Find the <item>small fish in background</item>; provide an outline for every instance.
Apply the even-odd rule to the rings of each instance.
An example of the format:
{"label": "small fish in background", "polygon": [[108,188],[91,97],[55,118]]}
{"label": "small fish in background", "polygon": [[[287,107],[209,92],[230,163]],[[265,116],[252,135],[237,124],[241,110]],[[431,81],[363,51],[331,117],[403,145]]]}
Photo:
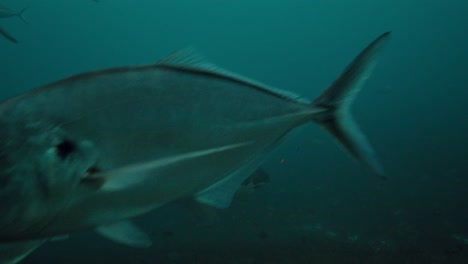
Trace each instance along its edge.
{"label": "small fish in background", "polygon": [[241,196],[247,194],[251,194],[261,188],[266,184],[270,182],[270,176],[264,169],[260,168],[257,170],[243,182],[237,191],[236,196]]}
{"label": "small fish in background", "polygon": [[28,8],[24,8],[18,12],[13,10],[10,8],[2,4],[0,4],[0,18],[7,18],[14,17],[18,17],[24,22],[27,24],[28,24],[27,20],[25,19],[23,15],[24,13]]}
{"label": "small fish in background", "polygon": [[13,43],[17,44],[18,42],[16,38],[15,38],[3,28],[1,26],[0,29],[0,35],[4,37],[6,39]]}

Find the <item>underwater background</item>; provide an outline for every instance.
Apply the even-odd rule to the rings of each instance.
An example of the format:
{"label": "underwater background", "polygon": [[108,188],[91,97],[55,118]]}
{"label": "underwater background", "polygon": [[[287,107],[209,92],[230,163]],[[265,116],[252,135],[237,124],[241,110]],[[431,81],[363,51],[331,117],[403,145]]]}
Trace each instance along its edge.
{"label": "underwater background", "polygon": [[148,249],[134,249],[110,242],[89,231],[72,235],[68,240],[47,243],[21,263],[42,263],[230,263],[234,264],[297,263],[468,263],[468,1],[464,0],[268,0],[171,0],[3,0],[2,4],[17,10],[28,7],[24,14],[27,24],[16,18],[0,19],[0,25],[19,41],[16,45],[0,37],[1,60],[0,73],[2,99],[80,72],[116,66],[152,63],[178,49],[192,45],[218,65],[277,87],[314,98],[337,77],[346,65],[372,40],[385,31],[392,31],[392,40],[386,48],[374,73],[353,106],[353,114],[377,151],[390,180],[382,181],[355,163],[316,125],[309,124],[298,129],[272,153],[262,167],[269,175],[269,181],[253,193],[237,197],[229,209],[218,211],[209,223],[181,204],[168,205],[135,221],[153,237],[154,245]]}

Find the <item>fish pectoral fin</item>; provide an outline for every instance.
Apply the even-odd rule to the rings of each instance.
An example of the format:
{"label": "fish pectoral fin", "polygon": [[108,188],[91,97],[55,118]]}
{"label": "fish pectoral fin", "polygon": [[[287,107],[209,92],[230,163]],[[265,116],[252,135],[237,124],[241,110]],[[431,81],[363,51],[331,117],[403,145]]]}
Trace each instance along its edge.
{"label": "fish pectoral fin", "polygon": [[117,243],[123,244],[129,246],[139,248],[147,248],[151,246],[152,242],[148,235],[138,227],[132,223],[128,221],[123,221],[109,225],[101,226],[96,228],[96,232],[101,235]]}
{"label": "fish pectoral fin", "polygon": [[239,143],[201,150],[189,152],[159,159],[139,164],[127,166],[122,168],[97,173],[83,179],[81,183],[85,184],[98,185],[101,191],[117,191],[126,189],[135,186],[143,184],[148,180],[154,179],[154,175],[170,175],[179,168],[190,162],[196,162],[205,159],[211,155],[215,155],[253,144],[255,142],[247,142]]}

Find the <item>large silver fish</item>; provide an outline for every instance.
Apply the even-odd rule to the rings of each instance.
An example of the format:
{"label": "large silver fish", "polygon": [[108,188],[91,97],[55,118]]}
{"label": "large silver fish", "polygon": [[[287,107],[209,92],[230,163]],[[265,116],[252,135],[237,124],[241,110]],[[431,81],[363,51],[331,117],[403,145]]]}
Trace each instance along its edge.
{"label": "large silver fish", "polygon": [[239,187],[259,166],[266,156],[290,130],[312,120],[331,133],[350,154],[383,178],[383,172],[370,145],[351,118],[348,108],[376,64],[376,57],[391,35],[385,32],[360,53],[336,81],[312,102],[290,93],[278,90],[221,69],[186,50],[175,53],[155,64],[143,66],[118,68],[82,74],[54,83],[0,103],[0,242],[39,240],[96,227],[98,232],[116,241],[136,246],[148,246],[150,242],[144,234],[125,220],[148,212],[170,202],[191,198],[203,204],[221,208],[227,207]]}

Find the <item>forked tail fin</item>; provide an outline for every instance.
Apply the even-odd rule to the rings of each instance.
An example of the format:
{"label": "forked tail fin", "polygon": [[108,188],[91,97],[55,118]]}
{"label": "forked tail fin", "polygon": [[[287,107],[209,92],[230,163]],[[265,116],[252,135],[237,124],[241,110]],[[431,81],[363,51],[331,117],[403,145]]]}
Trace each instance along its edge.
{"label": "forked tail fin", "polygon": [[25,8],[24,8],[17,13],[17,15],[24,23],[29,24],[27,20],[26,20],[24,16],[24,12],[29,8],[27,7]]}
{"label": "forked tail fin", "polygon": [[313,103],[313,107],[325,109],[323,113],[316,116],[314,120],[318,123],[334,137],[354,158],[363,163],[379,176],[385,179],[383,167],[381,166],[372,147],[351,116],[349,109],[358,92],[361,90],[376,64],[377,56],[388,41],[391,32],[386,32],[379,37],[366,47],[351,63],[345,70]]}

